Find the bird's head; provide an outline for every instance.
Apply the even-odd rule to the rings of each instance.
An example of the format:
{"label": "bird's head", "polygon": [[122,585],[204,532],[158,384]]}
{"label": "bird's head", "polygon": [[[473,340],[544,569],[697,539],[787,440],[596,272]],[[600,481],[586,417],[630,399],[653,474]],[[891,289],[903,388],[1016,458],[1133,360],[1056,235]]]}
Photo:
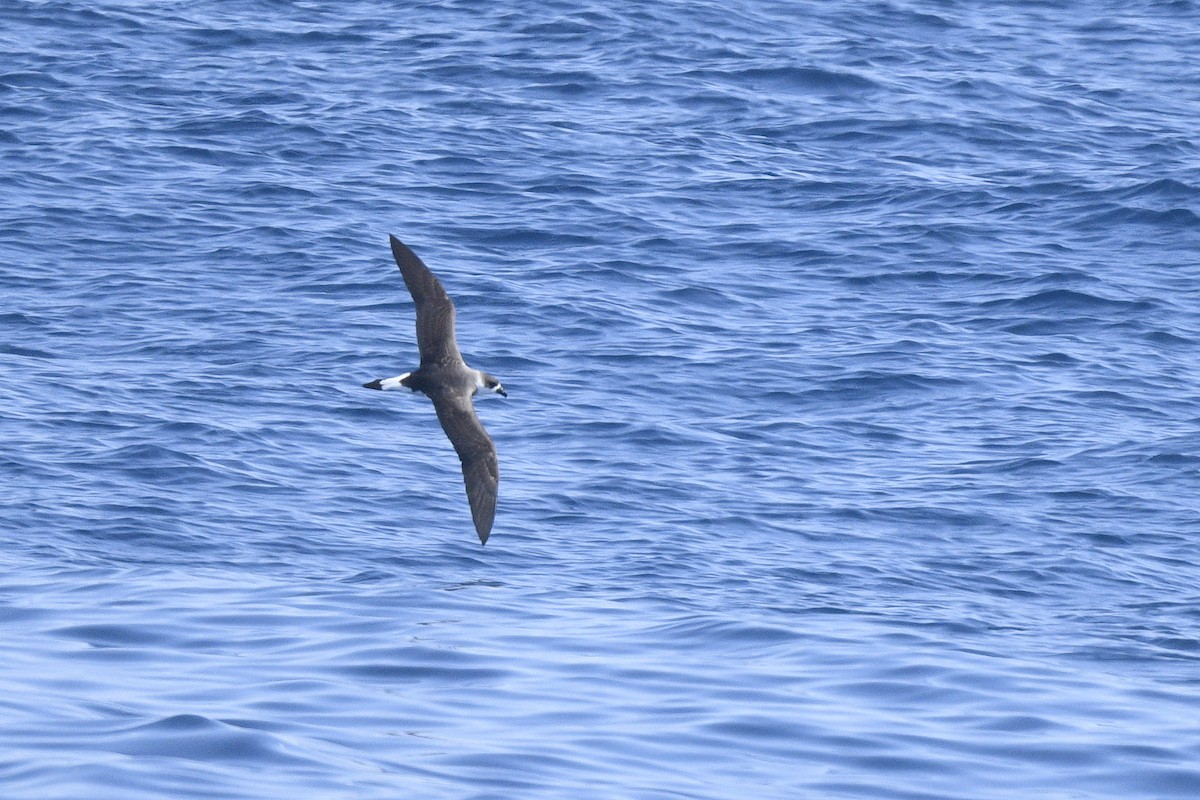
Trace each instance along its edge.
{"label": "bird's head", "polygon": [[479,372],[478,388],[498,394],[507,398],[507,392],[497,378],[485,372]]}

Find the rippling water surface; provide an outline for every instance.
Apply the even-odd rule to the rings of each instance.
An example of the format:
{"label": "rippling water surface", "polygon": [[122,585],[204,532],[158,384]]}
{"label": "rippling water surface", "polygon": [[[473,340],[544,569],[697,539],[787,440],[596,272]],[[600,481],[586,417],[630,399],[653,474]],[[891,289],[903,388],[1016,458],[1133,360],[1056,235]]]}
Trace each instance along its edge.
{"label": "rippling water surface", "polygon": [[[11,1],[0,5],[0,480],[0,794],[7,798],[885,798],[1192,798],[1200,796],[1200,263],[1200,10],[1194,2],[1044,3],[506,3]],[[478,404],[501,454],[501,497],[493,539],[481,549],[471,527],[457,462],[426,399],[359,388],[415,366],[413,309],[386,246],[389,231],[410,243],[440,275],[459,305],[459,340],[469,361],[501,377],[511,396]]]}

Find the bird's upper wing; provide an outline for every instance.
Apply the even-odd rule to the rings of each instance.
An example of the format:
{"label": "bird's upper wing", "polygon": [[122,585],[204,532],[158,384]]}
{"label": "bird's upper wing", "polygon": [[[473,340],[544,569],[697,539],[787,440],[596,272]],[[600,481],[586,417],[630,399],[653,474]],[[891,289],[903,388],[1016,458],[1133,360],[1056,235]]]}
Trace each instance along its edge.
{"label": "bird's upper wing", "polygon": [[481,542],[486,542],[492,528],[498,492],[499,475],[496,451],[493,443],[477,415],[470,397],[446,392],[434,392],[431,396],[440,423],[460,458],[468,498],[474,523]]}
{"label": "bird's upper wing", "polygon": [[455,328],[455,307],[440,282],[413,251],[395,237],[390,235],[390,243],[393,254],[416,306],[416,330],[421,366],[462,360],[456,343]]}

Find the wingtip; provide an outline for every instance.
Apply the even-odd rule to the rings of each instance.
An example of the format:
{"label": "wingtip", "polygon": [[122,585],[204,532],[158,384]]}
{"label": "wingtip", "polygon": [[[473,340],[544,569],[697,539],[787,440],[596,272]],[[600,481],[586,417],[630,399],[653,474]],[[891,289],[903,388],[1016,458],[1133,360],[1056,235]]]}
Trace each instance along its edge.
{"label": "wingtip", "polygon": [[419,258],[408,246],[392,234],[389,234],[389,238],[390,248],[396,263],[403,273],[405,269],[405,265],[414,263],[423,265]]}

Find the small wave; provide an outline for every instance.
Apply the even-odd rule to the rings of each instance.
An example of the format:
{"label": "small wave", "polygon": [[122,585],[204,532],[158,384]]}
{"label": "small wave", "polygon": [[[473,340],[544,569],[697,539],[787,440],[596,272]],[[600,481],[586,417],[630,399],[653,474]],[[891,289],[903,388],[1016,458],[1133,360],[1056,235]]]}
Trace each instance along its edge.
{"label": "small wave", "polygon": [[879,88],[874,81],[853,72],[830,70],[812,67],[757,68],[724,72],[708,70],[701,73],[705,78],[726,80],[759,90],[768,89],[803,93],[816,92],[838,93],[859,92]]}
{"label": "small wave", "polygon": [[249,727],[244,723],[223,722],[202,715],[186,713],[168,717],[109,735],[101,746],[111,751],[131,756],[163,756],[214,763],[245,762],[256,764],[282,766],[308,763],[307,759],[296,757],[273,733]]}
{"label": "small wave", "polygon": [[1153,310],[1153,304],[1143,300],[1136,301],[1111,299],[1098,295],[1071,289],[1049,289],[1020,297],[984,302],[981,307],[993,307],[1002,306],[1017,312],[1076,312],[1109,313],[1115,311],[1147,312]]}

